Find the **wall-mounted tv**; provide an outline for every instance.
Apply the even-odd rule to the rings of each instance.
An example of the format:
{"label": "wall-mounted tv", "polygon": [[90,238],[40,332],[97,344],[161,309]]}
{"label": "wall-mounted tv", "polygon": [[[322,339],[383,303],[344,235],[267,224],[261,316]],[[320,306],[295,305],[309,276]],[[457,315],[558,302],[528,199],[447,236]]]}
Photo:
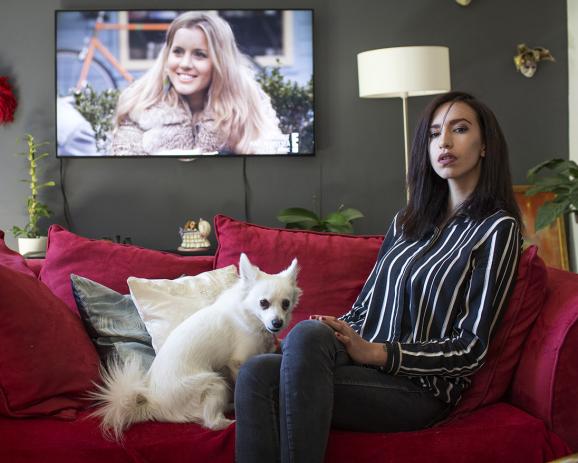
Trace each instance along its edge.
{"label": "wall-mounted tv", "polygon": [[299,156],[313,155],[315,151],[315,122],[313,58],[313,9],[218,9],[209,10],[59,10],[55,11],[56,125],[57,157],[216,157],[254,155]]}

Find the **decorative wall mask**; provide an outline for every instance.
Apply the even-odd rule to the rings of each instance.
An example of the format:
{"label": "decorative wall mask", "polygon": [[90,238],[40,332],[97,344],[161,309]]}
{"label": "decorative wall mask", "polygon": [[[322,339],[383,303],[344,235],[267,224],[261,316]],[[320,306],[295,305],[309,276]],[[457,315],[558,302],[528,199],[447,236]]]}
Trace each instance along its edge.
{"label": "decorative wall mask", "polygon": [[529,78],[533,76],[537,69],[537,64],[539,61],[546,60],[556,62],[550,51],[542,47],[529,48],[524,44],[519,44],[517,48],[518,53],[514,58],[514,62],[517,70],[521,72],[524,76]]}

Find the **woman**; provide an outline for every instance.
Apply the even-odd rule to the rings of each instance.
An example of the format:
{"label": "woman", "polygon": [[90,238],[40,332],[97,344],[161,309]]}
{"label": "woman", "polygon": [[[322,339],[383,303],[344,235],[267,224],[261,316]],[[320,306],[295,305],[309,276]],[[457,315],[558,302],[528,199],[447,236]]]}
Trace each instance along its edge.
{"label": "woman", "polygon": [[386,235],[375,265],[351,310],[339,319],[318,315],[296,325],[283,341],[283,355],[272,354],[255,357],[243,366],[236,384],[237,462],[323,462],[330,427],[367,432],[390,432],[415,430],[430,426],[447,416],[470,384],[469,377],[483,365],[489,342],[504,311],[515,280],[521,247],[519,211],[514,199],[509,171],[507,145],[493,113],[483,104],[467,93],[452,92],[438,97],[425,109],[413,143],[409,174],[410,201],[406,208],[396,215]]}
{"label": "woman", "polygon": [[112,155],[187,154],[185,150],[197,154],[275,154],[275,142],[282,136],[278,126],[278,120],[269,100],[254,78],[247,58],[238,50],[233,33],[228,23],[217,15],[200,12],[187,12],[176,18],[168,29],[164,46],[151,69],[122,93],[118,101],[112,144]]}

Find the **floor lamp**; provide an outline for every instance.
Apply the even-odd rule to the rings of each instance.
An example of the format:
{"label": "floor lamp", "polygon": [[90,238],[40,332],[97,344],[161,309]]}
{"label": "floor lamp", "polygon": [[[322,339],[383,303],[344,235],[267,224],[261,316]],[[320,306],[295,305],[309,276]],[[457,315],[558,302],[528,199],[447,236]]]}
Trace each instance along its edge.
{"label": "floor lamp", "polygon": [[358,54],[359,96],[363,98],[379,98],[402,97],[403,107],[405,159],[405,170],[407,179],[409,160],[408,116],[407,97],[429,95],[448,92],[451,88],[450,79],[449,48],[440,46],[411,46],[407,47],[386,48],[367,51]]}

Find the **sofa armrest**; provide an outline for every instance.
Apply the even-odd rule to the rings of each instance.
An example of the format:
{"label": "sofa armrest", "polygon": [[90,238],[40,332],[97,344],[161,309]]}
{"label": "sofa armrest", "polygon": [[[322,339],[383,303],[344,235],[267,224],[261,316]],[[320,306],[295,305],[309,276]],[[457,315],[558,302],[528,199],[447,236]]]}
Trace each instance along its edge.
{"label": "sofa armrest", "polygon": [[576,392],[578,388],[578,362],[575,357],[578,350],[578,275],[570,272],[548,268],[548,287],[545,303],[528,337],[512,384],[511,395],[511,403],[544,421],[547,426],[563,438],[574,450],[578,452],[578,408],[576,404]]}

